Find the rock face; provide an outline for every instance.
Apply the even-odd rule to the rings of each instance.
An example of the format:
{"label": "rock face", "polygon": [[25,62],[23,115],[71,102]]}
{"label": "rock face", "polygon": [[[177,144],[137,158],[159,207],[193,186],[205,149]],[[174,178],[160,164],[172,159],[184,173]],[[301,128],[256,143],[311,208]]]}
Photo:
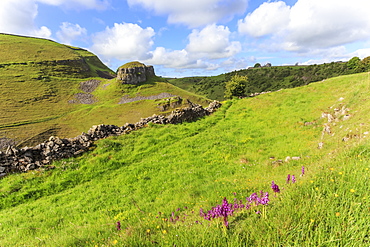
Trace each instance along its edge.
{"label": "rock face", "polygon": [[194,104],[189,101],[189,107],[173,111],[169,116],[155,115],[141,120],[134,124],[127,123],[123,126],[119,127],[114,125],[97,125],[89,129],[87,133],[83,133],[75,138],[61,139],[57,137],[50,137],[48,141],[37,145],[33,147],[27,147],[20,149],[10,145],[5,152],[0,152],[0,178],[5,176],[9,173],[16,172],[23,172],[36,169],[48,165],[53,161],[76,156],[89,150],[94,145],[93,142],[110,136],[116,136],[130,133],[132,131],[148,126],[149,123],[160,124],[177,124],[186,121],[193,121],[201,117],[209,115],[221,106],[220,102],[215,101],[210,104],[207,108]]}
{"label": "rock face", "polygon": [[136,84],[147,81],[149,77],[155,76],[155,74],[153,66],[147,66],[144,64],[137,62],[132,62],[124,65],[117,69],[117,80],[121,82],[123,84]]}

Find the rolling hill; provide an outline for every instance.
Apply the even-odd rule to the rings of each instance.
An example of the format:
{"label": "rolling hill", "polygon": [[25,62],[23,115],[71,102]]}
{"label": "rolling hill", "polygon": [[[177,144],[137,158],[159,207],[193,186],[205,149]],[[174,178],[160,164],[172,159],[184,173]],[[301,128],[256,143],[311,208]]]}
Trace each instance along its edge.
{"label": "rolling hill", "polygon": [[[144,83],[137,85],[123,85],[115,81],[115,73],[103,64],[95,55],[88,51],[80,48],[63,45],[49,40],[4,34],[0,34],[0,150],[9,144],[15,144],[19,146],[34,145],[46,140],[53,135],[63,138],[76,136],[89,129],[92,125],[103,124],[113,124],[121,126],[127,122],[131,123],[154,114],[165,114],[172,109],[163,112],[158,106],[161,102],[151,98],[161,93],[178,96],[206,106],[209,100],[190,93],[167,83],[162,78],[154,77]],[[185,99],[183,104],[187,104]]]}
{"label": "rolling hill", "polygon": [[48,169],[19,174],[12,174],[0,180],[0,246],[368,246],[370,242],[369,207],[370,151],[369,99],[370,73],[362,73],[333,78],[296,88],[283,90],[254,97],[228,101],[215,113],[196,122],[173,125],[152,125],[129,134],[97,141],[94,149],[79,157],[56,162]]}
{"label": "rolling hill", "polygon": [[170,83],[184,89],[197,94],[203,95],[208,98],[216,100],[224,100],[225,82],[229,81],[235,74],[248,77],[248,81],[245,90],[245,96],[248,96],[252,94],[270,91],[275,91],[287,88],[292,88],[309,84],[315,82],[338,76],[370,71],[370,57],[367,57],[361,60],[356,56],[347,62],[334,62],[322,64],[317,64],[305,66],[300,66],[296,65],[292,66],[257,66],[227,73],[216,76],[204,77],[188,77],[169,80]]}

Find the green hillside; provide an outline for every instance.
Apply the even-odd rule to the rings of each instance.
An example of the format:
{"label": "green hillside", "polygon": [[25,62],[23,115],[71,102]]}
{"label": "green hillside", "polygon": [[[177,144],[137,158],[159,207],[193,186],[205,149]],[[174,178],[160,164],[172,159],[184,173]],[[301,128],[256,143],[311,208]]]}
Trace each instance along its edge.
{"label": "green hillside", "polygon": [[[54,163],[55,168],[7,176],[0,181],[0,246],[370,246],[369,206],[370,150],[369,133],[370,103],[368,95],[370,88],[370,73],[363,73],[338,77],[292,89],[286,89],[252,98],[228,101],[214,114],[195,122],[176,125],[154,125],[122,136],[109,138],[96,142],[96,148],[79,157]],[[223,217],[205,220],[200,210],[205,214],[214,207],[221,204],[225,197],[233,206],[224,202]],[[268,205],[259,204],[252,198],[260,197],[260,190],[270,193]],[[280,187],[280,192],[272,192],[272,181]],[[232,215],[227,207],[235,209]]]}
{"label": "green hillside", "polygon": [[249,77],[248,78],[247,86],[245,88],[245,95],[249,96],[250,94],[271,91],[276,91],[280,89],[291,88],[310,84],[310,83],[319,81],[338,76],[370,71],[370,56],[361,60],[356,56],[347,62],[335,62],[317,65],[301,66],[283,66],[261,67],[257,67],[235,71],[217,76],[203,77],[191,77],[174,79],[170,80],[170,83],[184,89],[204,96],[211,99],[224,100],[225,82],[229,81],[236,74]]}
{"label": "green hillside", "polygon": [[148,82],[136,86],[128,85],[121,85],[114,80],[115,73],[103,64],[95,55],[84,49],[64,45],[48,40],[28,37],[0,34],[0,149],[4,140],[15,142],[21,146],[38,144],[53,135],[63,138],[76,136],[89,129],[92,125],[103,124],[113,124],[121,126],[128,122],[135,122],[142,118],[161,113],[155,100],[142,100],[124,104],[119,104],[123,96],[127,95],[131,97],[157,95],[164,92],[190,99],[194,102],[205,105],[208,101],[204,98],[189,93],[165,82],[159,78],[151,78]]}

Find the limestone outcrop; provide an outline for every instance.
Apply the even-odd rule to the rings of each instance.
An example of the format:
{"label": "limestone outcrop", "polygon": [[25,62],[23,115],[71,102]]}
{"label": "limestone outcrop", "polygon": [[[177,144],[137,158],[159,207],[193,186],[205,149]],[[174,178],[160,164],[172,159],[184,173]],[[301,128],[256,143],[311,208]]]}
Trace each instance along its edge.
{"label": "limestone outcrop", "polygon": [[147,79],[153,76],[155,76],[154,67],[152,66],[148,66],[139,62],[130,62],[118,68],[117,73],[117,80],[123,84],[136,84],[147,81]]}

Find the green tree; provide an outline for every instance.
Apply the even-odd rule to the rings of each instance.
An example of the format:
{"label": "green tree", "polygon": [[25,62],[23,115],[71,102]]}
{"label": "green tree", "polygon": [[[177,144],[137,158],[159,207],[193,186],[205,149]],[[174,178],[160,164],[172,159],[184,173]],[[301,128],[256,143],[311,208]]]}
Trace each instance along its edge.
{"label": "green tree", "polygon": [[260,63],[256,63],[254,66],[254,68],[258,68],[262,67]]}
{"label": "green tree", "polygon": [[248,80],[247,76],[241,76],[237,74],[235,74],[229,81],[225,82],[225,91],[224,96],[226,99],[230,99],[234,96],[240,97],[238,96],[245,96],[246,88]]}
{"label": "green tree", "polygon": [[370,71],[370,56],[366,57],[361,61],[362,68],[363,66],[364,70],[365,71]]}
{"label": "green tree", "polygon": [[354,57],[350,59],[347,63],[348,70],[349,69],[353,71],[354,72],[358,72],[356,71],[360,68],[359,67],[361,61],[359,57]]}

